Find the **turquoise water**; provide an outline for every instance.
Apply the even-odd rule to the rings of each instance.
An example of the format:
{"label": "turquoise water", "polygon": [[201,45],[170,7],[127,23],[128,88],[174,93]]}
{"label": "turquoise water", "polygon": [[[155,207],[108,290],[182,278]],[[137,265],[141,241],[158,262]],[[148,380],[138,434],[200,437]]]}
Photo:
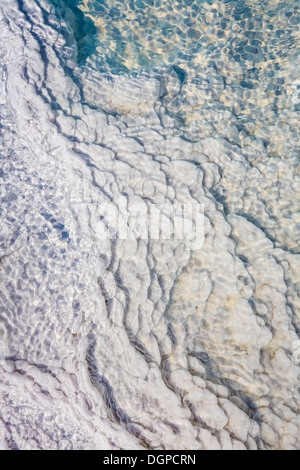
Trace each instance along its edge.
{"label": "turquoise water", "polygon": [[[262,0],[242,1],[223,0],[218,2],[199,0],[170,1],[154,0],[121,1],[111,0],[68,0],[64,1],[50,0],[52,4],[59,10],[75,32],[79,50],[79,60],[83,61],[94,54],[97,48],[97,62],[117,70],[131,70],[159,63],[173,63],[179,60],[188,60],[204,49],[211,51],[224,51],[238,63],[243,64],[250,62],[256,67],[265,62],[282,60],[293,53],[293,47],[297,47],[299,38],[295,33],[299,24],[299,1],[266,1]],[[251,74],[257,77],[258,69]],[[271,73],[272,67],[268,64]]]}
{"label": "turquoise water", "polygon": [[[299,151],[296,134],[299,108],[299,44],[300,39],[299,24],[299,2],[294,0],[284,1],[206,1],[200,0],[156,1],[152,0],[126,1],[108,0],[104,1],[84,0],[61,2],[52,0],[73,30],[77,42],[79,63],[97,71],[115,74],[133,74],[163,66],[172,66],[186,86],[176,98],[168,101],[168,113],[178,118],[184,135],[190,140],[220,134],[241,146],[249,145],[253,137],[262,139],[270,155],[285,158],[295,157]],[[289,126],[288,134],[277,129],[280,120]],[[236,129],[227,130],[233,125],[238,125],[239,139],[235,138]]]}

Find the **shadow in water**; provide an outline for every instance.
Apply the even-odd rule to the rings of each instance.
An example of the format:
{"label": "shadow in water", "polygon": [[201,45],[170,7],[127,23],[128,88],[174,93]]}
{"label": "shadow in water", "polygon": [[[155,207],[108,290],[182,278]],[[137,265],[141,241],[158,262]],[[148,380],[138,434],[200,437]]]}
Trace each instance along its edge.
{"label": "shadow in water", "polygon": [[71,28],[73,33],[74,38],[77,44],[78,52],[77,60],[79,64],[83,64],[90,55],[96,53],[97,29],[94,24],[94,22],[79,9],[77,5],[78,4],[77,0],[48,0],[51,5],[55,8],[57,12]]}

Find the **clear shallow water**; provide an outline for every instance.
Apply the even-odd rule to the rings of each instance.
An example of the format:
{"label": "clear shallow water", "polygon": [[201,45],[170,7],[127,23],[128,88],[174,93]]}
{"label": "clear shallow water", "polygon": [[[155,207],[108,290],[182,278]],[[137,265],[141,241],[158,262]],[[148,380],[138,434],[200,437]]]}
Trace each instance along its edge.
{"label": "clear shallow water", "polygon": [[[235,129],[229,132],[230,124],[238,124],[238,131],[243,130],[246,134],[244,140],[241,133],[238,143],[244,145],[254,136],[263,139],[270,155],[288,158],[299,151],[297,140],[297,127],[299,104],[298,78],[299,74],[299,14],[297,1],[281,2],[205,2],[201,1],[185,2],[118,2],[78,1],[71,11],[64,1],[62,11],[65,18],[78,17],[83,26],[78,44],[78,55],[81,62],[94,69],[118,74],[126,72],[132,74],[164,65],[172,66],[184,85],[178,97],[168,104],[168,111],[183,120],[187,137],[197,140],[199,135],[203,137],[220,133],[234,141]],[[291,134],[279,145],[277,124],[281,113],[284,128],[287,112]],[[274,125],[277,131],[269,129]],[[266,123],[269,130],[263,129]]]}
{"label": "clear shallow water", "polygon": [[[47,448],[290,449],[299,449],[299,260],[300,209],[299,178],[299,2],[110,1],[0,0],[0,117],[1,121],[0,188],[0,309],[1,399],[0,443],[2,448]],[[173,214],[179,204],[204,207],[203,245],[193,249],[186,234],[176,238]],[[141,233],[141,219],[157,207],[171,223],[171,237],[145,238]],[[193,226],[197,226],[194,214],[188,215]],[[106,230],[115,236],[104,239]]]}
{"label": "clear shallow water", "polygon": [[[200,138],[220,136],[252,153],[251,147],[265,148],[268,156],[289,161],[288,167],[298,168],[299,152],[299,116],[300,94],[299,71],[300,66],[299,51],[299,6],[297,1],[281,2],[250,1],[241,3],[236,1],[210,2],[197,1],[185,2],[119,2],[113,1],[78,1],[71,11],[67,2],[55,2],[67,20],[76,18],[85,26],[75,30],[80,32],[80,38],[77,42],[79,60],[83,67],[89,67],[96,71],[116,75],[129,73],[134,76],[143,71],[151,75],[159,74],[163,65],[172,67],[181,83],[179,92],[171,94],[167,92],[160,99],[166,108],[166,113],[176,120],[176,126],[182,135],[190,141],[196,141]],[[279,237],[281,244],[297,251],[294,238],[288,242],[285,233]],[[222,188],[220,197],[228,190]],[[289,207],[289,218],[294,209]],[[297,234],[296,245],[300,242]],[[297,204],[294,211],[300,210]]]}
{"label": "clear shallow water", "polygon": [[[248,1],[244,2],[230,1],[218,2],[198,0],[181,2],[157,1],[137,1],[133,2],[79,0],[75,2],[52,2],[68,15],[80,19],[82,25],[81,11],[84,15],[86,23],[80,30],[86,32],[86,41],[91,43],[91,35],[97,48],[97,62],[105,62],[121,69],[134,70],[144,66],[164,63],[173,64],[179,59],[190,59],[204,49],[222,51],[227,46],[227,55],[234,56],[236,61],[243,63],[250,60],[257,64],[269,60],[278,59],[296,51],[289,51],[287,46],[293,44],[298,37],[293,35],[295,27],[299,24],[297,4],[294,0],[283,2]],[[90,46],[90,56],[95,51]],[[90,19],[97,30],[91,27]],[[268,39],[265,43],[264,36]],[[244,29],[244,34],[240,32]]]}

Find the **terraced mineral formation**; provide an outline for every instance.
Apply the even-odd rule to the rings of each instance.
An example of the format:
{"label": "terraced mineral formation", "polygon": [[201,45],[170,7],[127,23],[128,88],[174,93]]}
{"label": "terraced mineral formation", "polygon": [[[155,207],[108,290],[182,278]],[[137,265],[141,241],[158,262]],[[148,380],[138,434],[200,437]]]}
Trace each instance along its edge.
{"label": "terraced mineral formation", "polygon": [[[0,0],[0,397],[0,448],[10,449],[299,449],[300,278],[299,115],[299,14],[297,1],[208,2],[194,1],[116,1]],[[177,237],[175,223],[182,207],[202,208],[199,226],[194,212],[184,215],[191,228]],[[159,207],[168,232],[149,236],[147,221]],[[196,226],[198,245],[189,235]]]}

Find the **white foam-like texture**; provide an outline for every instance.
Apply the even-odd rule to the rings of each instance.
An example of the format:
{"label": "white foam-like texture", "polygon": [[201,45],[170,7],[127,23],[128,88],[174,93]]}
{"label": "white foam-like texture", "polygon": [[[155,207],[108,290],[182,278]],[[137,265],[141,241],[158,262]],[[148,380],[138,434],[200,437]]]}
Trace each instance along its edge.
{"label": "white foam-like texture", "polygon": [[[46,1],[22,0],[0,0],[1,83],[0,88],[1,141],[0,232],[0,396],[0,447],[6,449],[300,449],[299,386],[299,367],[292,348],[299,335],[299,169],[295,157],[281,158],[276,151],[271,159],[258,136],[249,140],[232,124],[230,111],[220,110],[221,120],[227,119],[226,131],[211,136],[210,120],[202,121],[203,96],[210,96],[221,107],[222,79],[211,80],[209,92],[199,88],[198,109],[184,111],[196,94],[193,83],[183,85],[174,70],[166,66],[134,76],[106,74],[76,64],[76,46],[65,34],[66,27]],[[107,229],[118,234],[118,227],[108,217],[104,207],[114,207],[122,223],[130,225],[122,209],[122,201],[148,210],[160,204],[167,218],[175,202],[204,206],[204,237],[202,249],[194,250],[188,242],[175,238],[146,240],[141,237],[106,238],[98,235]],[[180,109],[190,126],[184,136],[173,112],[179,92],[184,96]],[[291,91],[296,102],[295,86]]]}

